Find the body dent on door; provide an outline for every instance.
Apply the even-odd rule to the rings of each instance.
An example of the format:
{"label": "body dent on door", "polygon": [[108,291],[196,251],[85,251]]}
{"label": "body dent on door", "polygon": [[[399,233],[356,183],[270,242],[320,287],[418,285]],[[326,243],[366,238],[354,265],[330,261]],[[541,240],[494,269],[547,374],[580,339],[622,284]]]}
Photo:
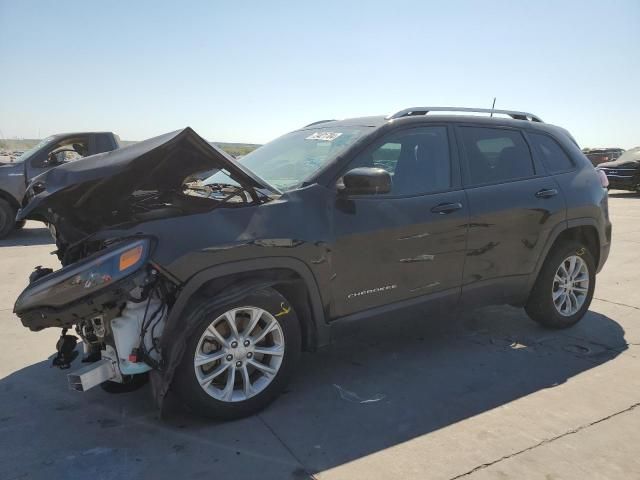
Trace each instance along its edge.
{"label": "body dent on door", "polygon": [[[561,195],[549,198],[536,198],[536,192],[548,188],[552,188],[555,184],[552,177],[541,177],[485,187],[468,188],[466,192],[470,210],[468,241],[464,270],[463,293],[469,293],[465,300],[472,303],[512,302],[513,297],[526,294],[525,288],[526,280],[536,267],[538,259],[552,230],[565,220],[565,204]],[[497,282],[504,283],[505,288],[494,288]],[[479,289],[476,296],[471,291]]]}
{"label": "body dent on door", "polygon": [[[336,241],[332,258],[335,275],[331,284],[335,305],[332,317],[339,317],[386,304],[460,287],[466,240],[466,227],[468,212],[463,190],[400,198],[350,198],[337,202],[334,215],[334,225]],[[461,208],[446,214],[430,211],[436,206],[447,203],[459,203]]]}
{"label": "body dent on door", "polygon": [[[467,305],[477,305],[499,303],[522,303],[527,297],[527,281],[538,265],[538,260],[552,232],[566,221],[566,202],[561,188],[553,176],[547,174],[540,159],[533,155],[525,136],[519,136],[524,147],[521,154],[526,155],[531,163],[531,176],[527,178],[508,178],[512,173],[508,165],[499,164],[497,168],[506,169],[497,176],[504,176],[505,180],[495,180],[486,184],[474,185],[470,162],[479,160],[466,151],[462,139],[464,127],[478,127],[471,122],[462,124],[455,129],[462,158],[463,177],[469,210],[469,232],[462,287],[463,302]],[[518,131],[499,127],[508,135]]]}

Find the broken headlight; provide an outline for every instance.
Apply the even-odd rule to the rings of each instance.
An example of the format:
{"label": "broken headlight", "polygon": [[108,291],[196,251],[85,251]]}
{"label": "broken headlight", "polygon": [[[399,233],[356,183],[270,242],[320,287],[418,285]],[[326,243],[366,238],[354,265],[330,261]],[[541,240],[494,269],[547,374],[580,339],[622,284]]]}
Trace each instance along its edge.
{"label": "broken headlight", "polygon": [[14,310],[17,313],[39,307],[60,307],[107,287],[129,276],[139,270],[146,262],[148,258],[151,244],[149,239],[139,239],[120,243],[99,252],[81,261],[63,268],[44,277],[30,284],[17,299]]}

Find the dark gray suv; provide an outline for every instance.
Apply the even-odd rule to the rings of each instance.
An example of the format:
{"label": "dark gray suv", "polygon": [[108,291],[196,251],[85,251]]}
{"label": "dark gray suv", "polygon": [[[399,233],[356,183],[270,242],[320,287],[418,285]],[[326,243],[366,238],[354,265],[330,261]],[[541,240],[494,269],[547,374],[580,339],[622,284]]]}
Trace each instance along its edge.
{"label": "dark gray suv", "polygon": [[[549,328],[566,328],[579,321],[590,306],[597,273],[607,260],[611,237],[605,175],[595,170],[568,132],[525,112],[424,107],[407,109],[388,116],[317,122],[276,139],[236,162],[188,128],[57,168],[34,179],[17,219],[38,219],[50,224],[63,268],[56,271],[38,269],[14,306],[24,325],[34,330],[55,326],[64,328],[55,362],[66,368],[73,359],[76,337],[66,333],[73,325],[84,343],[88,366],[69,376],[71,387],[82,391],[102,383],[127,385],[149,372],[158,404],[172,391],[188,408],[209,416],[228,419],[253,413],[275,398],[294,369],[301,350],[313,350],[328,343],[340,324],[379,317],[398,322],[398,312],[419,311],[430,322],[459,308],[491,304],[523,306],[532,319]],[[454,109],[487,116],[444,114]]]}

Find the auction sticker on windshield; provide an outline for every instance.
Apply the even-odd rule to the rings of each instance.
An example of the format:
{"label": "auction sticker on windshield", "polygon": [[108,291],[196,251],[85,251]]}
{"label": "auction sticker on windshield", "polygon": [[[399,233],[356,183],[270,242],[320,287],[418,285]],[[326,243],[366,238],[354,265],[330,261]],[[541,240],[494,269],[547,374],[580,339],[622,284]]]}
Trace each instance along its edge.
{"label": "auction sticker on windshield", "polygon": [[331,142],[343,134],[342,133],[334,132],[316,132],[311,135],[305,138],[307,140],[318,140],[327,141]]}

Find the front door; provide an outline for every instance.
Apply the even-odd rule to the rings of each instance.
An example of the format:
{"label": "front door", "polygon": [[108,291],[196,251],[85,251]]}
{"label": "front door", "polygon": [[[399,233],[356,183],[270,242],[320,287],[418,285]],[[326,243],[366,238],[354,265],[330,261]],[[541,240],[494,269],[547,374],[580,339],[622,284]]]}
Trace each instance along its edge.
{"label": "front door", "polygon": [[91,143],[93,140],[84,134],[79,136],[67,137],[51,143],[31,157],[26,166],[27,184],[36,176],[56,166],[85,157],[93,150]]}
{"label": "front door", "polygon": [[354,159],[345,171],[356,167],[369,166],[385,168],[392,175],[392,191],[387,194],[338,197],[334,206],[333,219],[335,242],[331,258],[334,275],[331,282],[333,298],[331,317],[340,317],[372,308],[430,294],[457,297],[461,281],[465,249],[468,210],[464,193],[460,188],[459,169],[452,152],[449,129],[445,126],[426,126],[400,130],[391,133],[377,141]]}

